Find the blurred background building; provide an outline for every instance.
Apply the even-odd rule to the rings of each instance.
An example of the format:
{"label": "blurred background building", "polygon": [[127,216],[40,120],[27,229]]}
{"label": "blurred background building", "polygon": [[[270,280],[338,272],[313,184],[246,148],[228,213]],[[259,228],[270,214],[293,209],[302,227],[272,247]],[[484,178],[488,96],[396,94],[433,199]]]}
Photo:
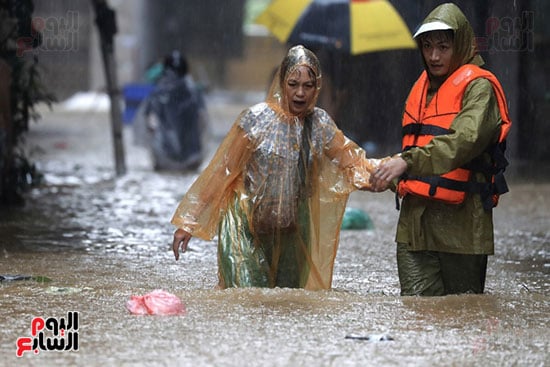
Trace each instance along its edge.
{"label": "blurred background building", "polygon": [[[109,0],[109,6],[116,10],[118,33],[114,36],[119,86],[143,82],[145,70],[174,48],[188,55],[193,76],[208,91],[222,90],[243,93],[265,91],[273,73],[289,45],[280,44],[265,28],[253,24],[254,17],[267,6],[270,0]],[[508,155],[516,162],[511,169],[519,176],[537,177],[547,172],[550,153],[550,125],[546,121],[550,113],[550,23],[546,19],[550,14],[550,3],[544,0],[468,1],[456,1],[471,22],[487,67],[499,77],[506,92],[514,125],[508,144]],[[417,50],[384,51],[354,56],[337,54],[317,48],[328,82],[320,102],[334,117],[344,131],[367,148],[374,155],[385,155],[399,150],[401,113],[407,93],[423,67]],[[93,11],[89,0],[35,0],[34,17],[42,22],[43,44],[35,50],[45,71],[45,81],[61,101],[80,91],[103,91],[105,84]],[[400,13],[412,32],[428,13],[443,1],[427,0],[420,1],[392,0],[392,4]]]}

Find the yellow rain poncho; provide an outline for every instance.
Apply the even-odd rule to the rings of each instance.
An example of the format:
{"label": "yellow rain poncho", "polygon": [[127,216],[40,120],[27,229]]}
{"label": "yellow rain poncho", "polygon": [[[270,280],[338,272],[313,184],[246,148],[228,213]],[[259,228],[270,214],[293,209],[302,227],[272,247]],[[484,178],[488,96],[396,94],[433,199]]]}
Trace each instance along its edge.
{"label": "yellow rain poncho", "polygon": [[[353,190],[369,188],[369,174],[379,162],[365,158],[365,153],[359,146],[345,137],[325,111],[315,106],[322,79],[318,60],[312,52],[299,45],[290,49],[276,74],[266,100],[245,110],[239,115],[208,166],[195,181],[180,203],[172,219],[173,225],[208,241],[218,234],[218,250],[219,284],[220,288],[253,286],[264,287],[304,287],[308,289],[330,289],[334,262],[338,246],[340,227],[348,196]],[[317,88],[314,99],[303,118],[290,113],[283,86],[296,67],[306,65],[316,77]]]}

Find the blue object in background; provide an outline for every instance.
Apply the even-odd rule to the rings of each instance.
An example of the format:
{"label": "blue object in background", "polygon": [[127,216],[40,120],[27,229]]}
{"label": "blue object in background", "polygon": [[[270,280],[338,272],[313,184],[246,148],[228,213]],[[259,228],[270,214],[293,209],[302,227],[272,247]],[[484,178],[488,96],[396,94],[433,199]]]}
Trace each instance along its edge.
{"label": "blue object in background", "polygon": [[154,84],[135,83],[131,84],[128,84],[123,87],[123,93],[125,104],[125,108],[123,114],[123,123],[130,123],[132,122],[141,103],[145,98],[147,98],[154,88]]}

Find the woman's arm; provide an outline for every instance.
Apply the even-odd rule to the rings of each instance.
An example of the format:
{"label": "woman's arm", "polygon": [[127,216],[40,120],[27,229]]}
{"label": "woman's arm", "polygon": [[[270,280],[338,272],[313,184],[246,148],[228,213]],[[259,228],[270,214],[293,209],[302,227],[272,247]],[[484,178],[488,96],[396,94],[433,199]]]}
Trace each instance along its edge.
{"label": "woman's arm", "polygon": [[236,123],[231,129],[208,165],[191,186],[179,204],[171,221],[175,226],[193,235],[206,239],[210,239],[215,235],[219,219],[225,209],[225,205],[234,185],[236,180],[240,175],[250,152],[249,146],[250,142],[242,128]]}
{"label": "woman's arm", "polygon": [[336,163],[341,170],[345,171],[349,180],[357,189],[366,190],[371,190],[370,176],[377,168],[381,161],[377,159],[370,159],[366,157],[366,152],[354,142],[345,136],[341,130],[336,129],[335,135],[328,144],[326,151],[327,156]]}

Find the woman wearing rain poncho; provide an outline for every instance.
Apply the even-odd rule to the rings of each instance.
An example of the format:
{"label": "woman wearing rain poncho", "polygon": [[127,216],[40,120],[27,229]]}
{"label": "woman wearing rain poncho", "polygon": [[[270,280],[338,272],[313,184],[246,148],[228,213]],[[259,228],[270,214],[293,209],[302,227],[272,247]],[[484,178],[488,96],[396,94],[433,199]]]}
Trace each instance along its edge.
{"label": "woman wearing rain poncho", "polygon": [[184,252],[192,235],[208,240],[218,235],[218,271],[220,287],[286,287],[314,289],[330,289],[334,262],[338,245],[340,226],[349,194],[356,189],[369,190],[369,172],[376,168],[378,161],[367,159],[363,150],[343,135],[329,115],[323,110],[315,106],[321,85],[321,72],[318,57],[302,46],[295,46],[288,51],[276,74],[266,100],[243,111],[237,119],[208,166],[193,184],[180,203],[171,221],[178,228],[174,234],[173,251],[177,261],[180,249]]}

